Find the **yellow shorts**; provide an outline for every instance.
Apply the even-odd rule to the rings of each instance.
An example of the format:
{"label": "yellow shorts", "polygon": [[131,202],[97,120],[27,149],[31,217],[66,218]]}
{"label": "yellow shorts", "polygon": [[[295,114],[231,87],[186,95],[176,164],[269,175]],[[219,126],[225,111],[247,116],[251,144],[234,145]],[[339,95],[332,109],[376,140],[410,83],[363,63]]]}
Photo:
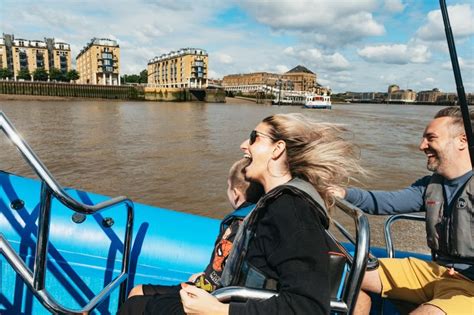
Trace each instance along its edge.
{"label": "yellow shorts", "polygon": [[447,314],[474,314],[474,282],[463,276],[457,273],[450,275],[448,269],[433,262],[429,262],[414,258],[405,258],[403,259],[379,259],[380,264],[378,271],[382,285],[382,296],[394,299],[406,301],[419,305],[424,304],[428,304],[436,306],[442,310]]}

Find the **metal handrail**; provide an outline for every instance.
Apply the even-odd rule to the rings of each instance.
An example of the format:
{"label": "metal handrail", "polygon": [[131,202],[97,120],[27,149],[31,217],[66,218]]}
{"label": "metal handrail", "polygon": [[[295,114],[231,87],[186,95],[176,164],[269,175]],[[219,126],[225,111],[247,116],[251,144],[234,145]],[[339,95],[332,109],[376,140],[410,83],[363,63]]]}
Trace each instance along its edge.
{"label": "metal handrail", "polygon": [[360,209],[348,202],[342,199],[336,198],[336,207],[343,211],[353,219],[356,227],[355,243],[355,247],[352,264],[348,275],[346,284],[343,289],[342,296],[342,300],[346,305],[349,314],[352,314],[361,286],[366,269],[369,255],[370,241],[370,228],[368,218]]}
{"label": "metal handrail", "polygon": [[[0,232],[0,253],[3,254],[44,306],[49,310],[55,313],[70,314],[80,314],[91,311],[100,303],[120,284],[119,304],[125,300],[127,291],[127,282],[129,267],[134,214],[134,206],[131,200],[123,196],[114,198],[94,205],[88,205],[76,200],[70,196],[54,178],[38,157],[23,139],[4,113],[0,111],[0,128],[12,142],[41,180],[40,215],[39,213],[36,253],[33,272],[29,269],[11,247]],[[121,273],[98,294],[81,310],[71,310],[57,303],[48,293],[45,289],[45,284],[47,253],[49,238],[49,230],[51,215],[51,195],[67,207],[79,213],[89,215],[101,212],[115,205],[124,204],[127,209],[127,222],[125,232]]]}
{"label": "metal handrail", "polygon": [[[351,267],[344,283],[341,299],[330,301],[330,305],[331,311],[339,313],[345,313],[352,314],[360,289],[367,265],[370,243],[370,230],[368,218],[361,210],[344,200],[336,198],[336,206],[348,215],[353,218],[356,228],[356,236],[354,241],[346,230],[342,228],[341,233],[355,244],[355,249],[353,258],[349,262]],[[219,301],[225,302],[229,302],[234,299],[241,300],[254,299],[258,300],[267,299],[273,296],[278,296],[277,292],[273,291],[240,287],[225,287],[217,290],[212,293]],[[337,226],[339,230],[339,225],[335,225]]]}
{"label": "metal handrail", "polygon": [[399,221],[397,220],[405,219],[415,221],[425,221],[425,217],[423,216],[412,214],[396,214],[398,215],[393,215],[389,217],[386,221],[384,225],[384,233],[386,245],[387,256],[390,258],[394,258],[395,254],[394,244],[393,243],[391,233],[391,228],[394,222]]}

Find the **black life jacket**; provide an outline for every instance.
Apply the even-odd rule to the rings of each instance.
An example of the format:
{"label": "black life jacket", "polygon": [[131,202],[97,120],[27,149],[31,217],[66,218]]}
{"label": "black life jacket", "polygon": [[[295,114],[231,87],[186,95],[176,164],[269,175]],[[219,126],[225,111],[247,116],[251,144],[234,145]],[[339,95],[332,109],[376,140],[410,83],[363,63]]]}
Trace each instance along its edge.
{"label": "black life jacket", "polygon": [[455,199],[451,210],[448,214],[444,211],[445,205],[445,201],[443,189],[443,177],[434,173],[426,189],[424,199],[424,206],[426,210],[426,222],[427,242],[429,246],[435,254],[435,259],[445,264],[452,263],[461,263],[474,264],[474,183],[473,176],[469,179]]}
{"label": "black life jacket", "polygon": [[267,205],[284,193],[289,192],[302,198],[310,204],[320,218],[325,229],[329,228],[330,219],[327,210],[321,197],[311,184],[299,178],[296,178],[283,185],[276,187],[261,198],[251,213],[247,216],[237,233],[232,250],[228,258],[222,274],[221,281],[221,286],[241,286],[274,290],[278,288],[278,283],[275,279],[271,279],[249,264],[246,258],[249,243],[255,234],[255,230],[259,219],[267,207]]}

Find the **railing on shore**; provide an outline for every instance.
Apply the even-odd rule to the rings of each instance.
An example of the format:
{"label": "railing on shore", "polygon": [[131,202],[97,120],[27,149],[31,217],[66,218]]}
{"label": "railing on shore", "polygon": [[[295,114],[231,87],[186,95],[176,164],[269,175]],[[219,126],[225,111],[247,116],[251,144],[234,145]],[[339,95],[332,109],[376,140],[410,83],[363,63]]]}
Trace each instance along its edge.
{"label": "railing on shore", "polygon": [[49,96],[72,97],[97,98],[114,99],[143,99],[143,87],[127,86],[99,85],[77,84],[69,83],[47,82],[13,81],[6,81],[0,80],[0,94],[29,95]]}

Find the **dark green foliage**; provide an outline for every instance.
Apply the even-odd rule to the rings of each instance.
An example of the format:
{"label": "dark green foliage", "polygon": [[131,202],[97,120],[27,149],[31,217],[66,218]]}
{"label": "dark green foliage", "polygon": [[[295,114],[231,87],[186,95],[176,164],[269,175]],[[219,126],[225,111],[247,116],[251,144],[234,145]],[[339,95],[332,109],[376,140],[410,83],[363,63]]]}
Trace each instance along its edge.
{"label": "dark green foliage", "polygon": [[79,80],[80,76],[77,70],[73,69],[69,71],[68,71],[65,76],[68,82]]}
{"label": "dark green foliage", "polygon": [[49,73],[50,79],[51,81],[55,81],[62,82],[66,81],[65,73],[59,69],[55,68],[51,68],[50,71],[50,75]]}
{"label": "dark green foliage", "polygon": [[148,82],[148,73],[146,69],[140,72],[140,74],[134,74],[128,75],[126,74],[121,77],[121,80],[122,84],[130,83],[139,84],[143,84]]}
{"label": "dark green foliage", "polygon": [[17,79],[27,80],[31,80],[31,75],[28,69],[24,68],[25,69],[20,69],[17,73]]}
{"label": "dark green foliage", "polygon": [[6,68],[2,68],[4,69],[0,69],[0,79],[5,79],[9,78],[9,79],[13,78],[13,73],[10,69]]}
{"label": "dark green foliage", "polygon": [[38,68],[33,71],[33,79],[36,81],[47,81],[48,79],[48,72],[43,68]]}

